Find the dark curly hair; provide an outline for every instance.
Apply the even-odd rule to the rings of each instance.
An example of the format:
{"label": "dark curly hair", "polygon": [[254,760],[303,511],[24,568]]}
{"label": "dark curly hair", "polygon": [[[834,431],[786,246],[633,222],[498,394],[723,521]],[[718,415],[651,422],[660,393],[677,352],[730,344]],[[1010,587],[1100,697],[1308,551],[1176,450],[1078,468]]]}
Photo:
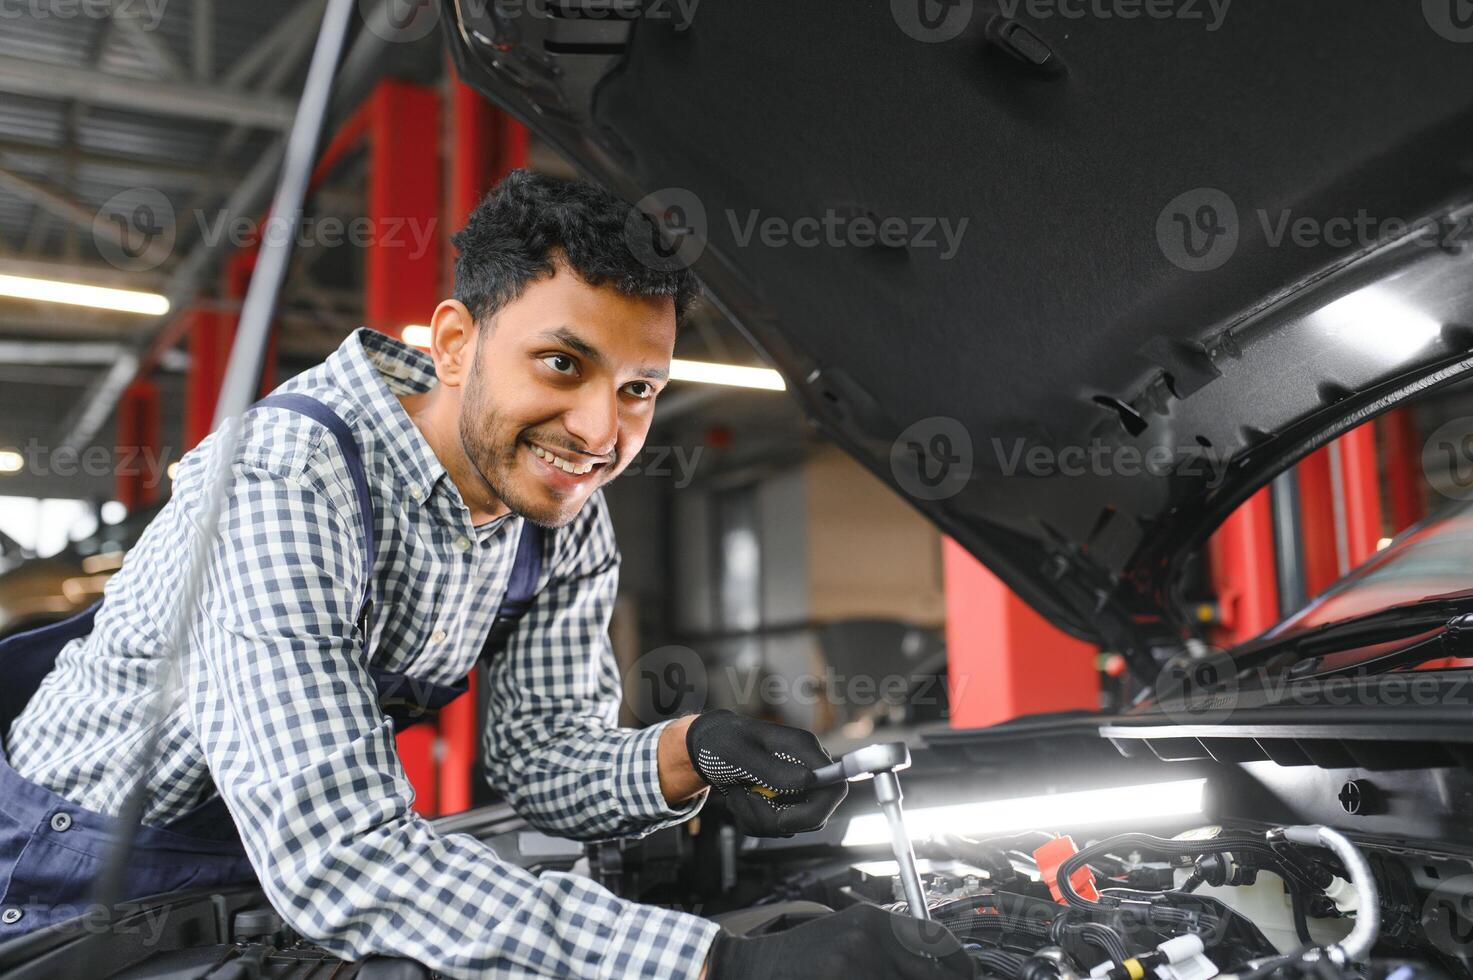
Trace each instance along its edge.
{"label": "dark curly hair", "polygon": [[625,295],[645,298],[672,297],[679,325],[700,292],[699,281],[689,269],[661,270],[641,261],[630,248],[656,241],[659,230],[649,217],[604,189],[585,181],[566,180],[521,169],[512,171],[490,191],[451,240],[459,252],[455,265],[454,298],[465,304],[479,323],[519,296],[529,283],[555,274],[557,262],[563,262],[592,286],[610,285]]}

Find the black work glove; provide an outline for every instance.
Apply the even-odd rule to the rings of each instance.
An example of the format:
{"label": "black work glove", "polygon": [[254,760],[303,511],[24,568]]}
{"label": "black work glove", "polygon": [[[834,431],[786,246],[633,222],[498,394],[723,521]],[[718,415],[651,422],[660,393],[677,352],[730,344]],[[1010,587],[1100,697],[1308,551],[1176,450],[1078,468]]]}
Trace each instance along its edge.
{"label": "black work glove", "polygon": [[857,905],[838,913],[809,921],[789,930],[765,936],[739,937],[724,931],[717,935],[709,956],[707,980],[904,980],[942,980],[975,977],[972,962],[955,936],[941,924],[891,913],[870,905]]}
{"label": "black work glove", "polygon": [[724,708],[700,714],[687,730],[686,743],[690,759],[700,776],[722,794],[740,829],[749,836],[784,837],[822,828],[847,793],[847,783],[815,788],[813,770],[833,761],[811,732],[750,718]]}

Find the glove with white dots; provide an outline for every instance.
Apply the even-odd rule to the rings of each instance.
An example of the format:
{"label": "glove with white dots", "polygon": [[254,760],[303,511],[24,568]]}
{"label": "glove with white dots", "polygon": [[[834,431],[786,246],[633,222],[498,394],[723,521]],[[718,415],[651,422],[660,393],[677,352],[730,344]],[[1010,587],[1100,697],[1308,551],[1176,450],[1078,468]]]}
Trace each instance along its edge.
{"label": "glove with white dots", "polygon": [[821,829],[847,794],[847,783],[815,788],[813,771],[833,761],[811,732],[747,717],[721,708],[700,714],[687,730],[686,745],[691,761],[700,776],[723,796],[741,831],[753,837],[789,837],[797,833]]}

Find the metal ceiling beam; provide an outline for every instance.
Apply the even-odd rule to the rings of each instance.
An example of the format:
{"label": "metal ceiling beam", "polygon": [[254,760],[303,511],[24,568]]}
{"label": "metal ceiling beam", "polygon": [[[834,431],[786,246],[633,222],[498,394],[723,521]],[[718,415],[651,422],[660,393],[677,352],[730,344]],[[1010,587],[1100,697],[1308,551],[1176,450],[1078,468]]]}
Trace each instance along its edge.
{"label": "metal ceiling beam", "polygon": [[105,167],[132,176],[156,179],[163,177],[176,181],[203,185],[232,187],[243,178],[245,172],[231,168],[206,167],[92,151],[82,151],[53,146],[45,146],[0,138],[0,155],[87,166]]}
{"label": "metal ceiling beam", "polygon": [[[37,278],[84,282],[96,285],[141,290],[156,290],[164,286],[164,275],[158,272],[126,272],[102,263],[70,261],[61,258],[51,259],[30,259],[6,257],[0,270],[7,274]],[[91,312],[82,308],[72,308],[71,316],[83,316]]]}
{"label": "metal ceiling beam", "polygon": [[176,55],[157,32],[143,27],[133,16],[115,11],[112,18],[122,36],[139,54],[150,62],[163,78],[175,81],[186,79],[189,75]]}
{"label": "metal ceiling beam", "polygon": [[[96,212],[47,187],[20,175],[0,168],[0,185],[40,206],[52,214],[91,234],[104,236],[121,248],[126,244],[120,231],[106,222],[98,222]],[[168,259],[168,251],[156,242],[138,256],[141,260],[156,267]]]}
{"label": "metal ceiling beam", "polygon": [[[87,445],[101,429],[113,411],[124,388],[133,379],[145,354],[184,315],[217,263],[233,248],[223,235],[212,243],[204,239],[175,269],[166,292],[171,302],[171,313],[155,321],[129,355],[124,357],[87,393],[61,427],[58,443],[75,449]],[[360,104],[387,64],[386,51],[393,35],[388,0],[380,0],[367,15],[372,20],[360,31],[338,70],[330,118],[342,121]],[[265,206],[285,148],[279,139],[266,150],[224,206],[224,216],[255,215]]]}
{"label": "metal ceiling beam", "polygon": [[191,37],[193,78],[200,82],[209,82],[214,76],[215,71],[214,60],[215,49],[214,38],[214,0],[195,0],[191,9]]}
{"label": "metal ceiling beam", "polygon": [[286,129],[290,125],[296,105],[289,99],[192,84],[181,85],[133,79],[85,68],[55,65],[22,58],[0,55],[0,92],[45,99],[75,99],[94,106],[105,106],[150,114],[176,116],[258,126],[269,129]]}
{"label": "metal ceiling beam", "polygon": [[281,50],[306,33],[311,40],[314,26],[320,21],[327,0],[310,0],[301,4],[266,34],[249,50],[240,56],[222,76],[221,81],[225,88],[235,89],[244,88],[251,79],[277,60]]}

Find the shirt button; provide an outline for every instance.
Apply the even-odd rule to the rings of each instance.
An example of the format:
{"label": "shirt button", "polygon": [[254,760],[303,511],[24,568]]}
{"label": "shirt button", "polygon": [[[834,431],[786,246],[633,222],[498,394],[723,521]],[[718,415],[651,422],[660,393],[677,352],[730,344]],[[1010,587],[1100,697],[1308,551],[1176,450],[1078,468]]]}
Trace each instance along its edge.
{"label": "shirt button", "polygon": [[2,911],[0,911],[0,921],[7,925],[16,923],[22,918],[23,912],[20,908],[14,907],[7,907]]}
{"label": "shirt button", "polygon": [[416,501],[419,501],[423,499],[423,493],[419,486],[412,486],[409,491],[410,496]]}
{"label": "shirt button", "polygon": [[443,629],[436,629],[431,636],[432,643],[439,644],[444,642],[447,634]]}
{"label": "shirt button", "polygon": [[454,547],[461,552],[465,552],[469,550],[471,543],[465,536],[459,536],[454,542]]}
{"label": "shirt button", "polygon": [[72,825],[72,819],[67,813],[59,812],[51,816],[50,825],[53,831],[62,832],[69,830]]}

